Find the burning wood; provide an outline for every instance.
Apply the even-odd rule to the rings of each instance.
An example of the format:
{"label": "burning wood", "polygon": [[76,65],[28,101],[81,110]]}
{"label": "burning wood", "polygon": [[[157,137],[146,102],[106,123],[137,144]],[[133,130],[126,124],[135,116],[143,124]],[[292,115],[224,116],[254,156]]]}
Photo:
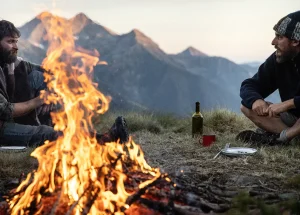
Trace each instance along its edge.
{"label": "burning wood", "polygon": [[[174,214],[188,214],[188,215],[212,213],[212,212],[221,213],[227,211],[232,205],[232,200],[238,193],[239,189],[248,190],[249,195],[261,199],[265,202],[271,204],[282,201],[280,197],[281,192],[270,192],[269,188],[251,185],[251,186],[241,188],[221,185],[215,182],[197,184],[195,185],[191,184],[187,185],[179,176],[174,179],[180,184],[175,185],[167,176],[163,174],[145,187],[139,190],[138,185],[154,177],[140,171],[131,171],[129,167],[131,166],[130,161],[125,161],[123,164],[124,173],[127,177],[124,183],[126,191],[132,195],[125,200],[129,208],[123,208],[121,213],[126,214]],[[62,200],[61,188],[59,186],[54,193],[45,192],[41,193],[42,197],[40,205],[34,204],[27,208],[27,214],[71,214],[78,202],[75,202],[71,205]],[[86,190],[86,195],[90,192],[87,205],[82,210],[81,214],[89,214],[90,207],[95,201],[95,194],[91,194],[92,187]],[[9,214],[8,205],[2,203],[0,206],[0,215],[5,215]],[[106,180],[110,187],[116,187],[110,180]],[[250,208],[254,209],[258,206],[250,205]],[[12,196],[18,194],[14,190]],[[106,214],[111,214],[108,210]],[[115,188],[110,189],[115,191]]]}
{"label": "burning wood", "polygon": [[[126,201],[127,207],[123,207],[120,211],[114,214],[122,213],[125,214],[154,214],[188,214],[192,215],[197,214],[204,214],[201,207],[211,205],[200,197],[194,194],[178,187],[171,181],[169,180],[167,175],[163,174],[157,178],[141,171],[130,171],[130,165],[127,161],[123,163],[127,178],[124,183],[126,191],[131,194]],[[79,200],[70,205],[63,197],[61,187],[57,187],[56,191],[51,193],[42,188],[40,192],[41,198],[40,202],[34,201],[24,210],[25,214],[73,214],[76,207],[78,206]],[[96,189],[91,182],[91,186],[87,188],[83,195],[88,199],[86,205],[81,208],[80,214],[90,214],[92,205],[94,204],[101,189]],[[12,197],[16,195],[24,195],[25,192],[32,183],[32,177],[23,189],[18,193],[15,191],[12,192]],[[114,183],[107,177],[105,181],[113,191],[117,190],[116,183]],[[140,189],[137,185],[150,180],[154,178],[151,183]],[[10,213],[7,207],[3,206],[1,215],[6,215]],[[108,211],[103,211],[103,213],[112,214],[112,212]]]}
{"label": "burning wood", "polygon": [[[168,179],[167,175],[162,175],[154,180],[143,188],[139,189],[137,185],[155,177],[140,171],[132,171],[128,168],[131,164],[125,161],[123,164],[124,173],[127,177],[124,183],[126,191],[131,194],[126,201],[128,208],[122,208],[120,213],[127,214],[144,214],[148,215],[153,214],[157,215],[166,214],[186,214],[188,215],[224,212],[228,210],[232,205],[232,198],[236,196],[239,188],[235,187],[226,187],[213,183],[206,183],[188,186],[180,185],[176,185]],[[42,198],[39,204],[34,203],[28,207],[25,214],[72,214],[79,201],[75,202],[71,205],[62,198],[61,186],[56,191],[52,193],[41,191]],[[261,199],[265,202],[270,204],[280,202],[280,193],[270,193],[269,190],[258,186],[249,186],[248,191],[249,195]],[[89,214],[91,207],[95,202],[95,198],[99,190],[95,190],[92,186],[86,190],[85,195],[89,197],[87,203],[80,214]],[[9,206],[2,203],[0,206],[0,215],[5,215],[9,214]],[[106,182],[112,190],[116,190],[116,184],[112,183],[108,178]],[[12,197],[17,194],[16,191],[12,191]],[[109,214],[113,214],[108,211],[103,211]],[[251,208],[256,208],[254,204]],[[180,178],[175,179],[180,181]]]}
{"label": "burning wood", "polygon": [[[15,189],[9,199],[9,209],[3,204],[4,212],[12,215],[21,214],[118,214],[163,214],[176,211],[185,211],[188,206],[184,206],[184,201],[176,204],[176,200],[181,195],[167,175],[160,173],[159,169],[150,167],[145,160],[142,150],[131,138],[127,143],[121,144],[117,142],[113,142],[102,145],[98,144],[96,138],[90,135],[93,130],[92,119],[95,113],[102,114],[108,110],[110,99],[97,90],[96,84],[91,82],[93,67],[99,63],[99,53],[85,50],[81,48],[75,48],[71,23],[47,13],[43,13],[39,17],[46,27],[49,46],[46,58],[43,62],[43,67],[50,73],[45,73],[45,78],[49,92],[42,94],[48,104],[52,103],[61,105],[64,110],[52,114],[52,119],[55,125],[55,129],[63,134],[55,141],[46,143],[35,150],[31,155],[37,158],[39,165],[37,170],[27,175],[26,179]],[[199,209],[189,207],[193,211],[202,211]]]}
{"label": "burning wood", "polygon": [[[158,178],[162,177],[160,171],[149,166],[146,162],[140,147],[131,140],[125,144],[115,142],[99,145],[94,137],[90,137],[91,130],[93,131],[92,119],[95,113],[102,114],[108,109],[110,99],[97,90],[96,84],[91,82],[93,67],[99,63],[99,53],[85,50],[81,48],[75,48],[71,23],[47,13],[43,13],[39,17],[46,27],[49,46],[46,58],[43,62],[43,67],[51,73],[45,73],[45,78],[50,93],[43,93],[47,103],[59,103],[63,106],[63,110],[52,114],[52,118],[55,125],[54,129],[59,131],[63,134],[54,142],[47,142],[31,154],[38,159],[39,164],[38,169],[30,174],[26,178],[15,191],[14,195],[9,202],[10,214],[41,214],[59,214],[63,211],[68,214],[99,214],[110,213],[121,214],[130,206],[126,202],[129,196],[133,195],[138,189],[142,190]],[[136,181],[133,192],[128,192],[125,188],[125,183],[128,177],[124,171],[124,167],[129,172],[142,172],[150,176],[145,180]],[[48,210],[50,204],[52,210]]]}

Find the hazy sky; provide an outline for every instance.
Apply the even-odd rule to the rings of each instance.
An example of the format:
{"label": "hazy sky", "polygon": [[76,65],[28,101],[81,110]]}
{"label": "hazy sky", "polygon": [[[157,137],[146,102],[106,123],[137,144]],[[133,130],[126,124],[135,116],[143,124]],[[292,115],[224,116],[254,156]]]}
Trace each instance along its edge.
{"label": "hazy sky", "polygon": [[56,14],[69,18],[82,11],[93,20],[119,34],[129,33],[133,28],[137,28],[151,38],[155,42],[167,53],[178,53],[190,46],[192,46],[209,55],[216,56],[222,56],[239,63],[247,61],[262,61],[270,55],[274,49],[271,45],[271,41],[274,35],[273,26],[279,19],[291,12],[300,10],[300,0],[150,0],[60,0],[16,0],[10,1],[0,0],[2,4],[0,18],[12,21],[16,26],[20,26],[29,21],[41,12],[47,10],[52,11],[56,7]]}

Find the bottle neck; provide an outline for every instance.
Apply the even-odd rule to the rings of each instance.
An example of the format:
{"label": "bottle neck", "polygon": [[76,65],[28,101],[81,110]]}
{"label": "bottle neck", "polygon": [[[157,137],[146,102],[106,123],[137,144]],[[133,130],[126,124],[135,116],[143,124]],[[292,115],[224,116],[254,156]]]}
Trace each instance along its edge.
{"label": "bottle neck", "polygon": [[200,103],[198,102],[196,102],[196,108],[195,112],[198,113],[200,112]]}

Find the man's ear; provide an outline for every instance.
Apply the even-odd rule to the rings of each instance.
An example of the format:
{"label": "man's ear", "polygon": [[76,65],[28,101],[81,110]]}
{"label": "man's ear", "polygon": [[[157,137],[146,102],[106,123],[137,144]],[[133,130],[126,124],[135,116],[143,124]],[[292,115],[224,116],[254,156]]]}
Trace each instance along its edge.
{"label": "man's ear", "polygon": [[294,40],[292,40],[292,46],[297,47],[295,46],[300,46],[300,41]]}

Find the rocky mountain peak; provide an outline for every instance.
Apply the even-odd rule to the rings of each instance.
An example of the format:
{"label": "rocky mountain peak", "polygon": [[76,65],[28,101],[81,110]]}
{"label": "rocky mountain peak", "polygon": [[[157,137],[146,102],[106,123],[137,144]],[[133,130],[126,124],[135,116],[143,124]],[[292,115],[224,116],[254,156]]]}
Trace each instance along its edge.
{"label": "rocky mountain peak", "polygon": [[83,28],[89,24],[91,24],[94,22],[83,13],[80,13],[78,14],[72,18],[70,20],[71,24],[72,22],[72,26],[73,30],[72,28],[74,34],[77,34],[82,31]]}
{"label": "rocky mountain peak", "polygon": [[186,56],[198,56],[207,57],[208,55],[191,46],[190,45],[187,49],[177,55]]}
{"label": "rocky mountain peak", "polygon": [[129,33],[131,33],[136,36],[142,37],[146,37],[144,33],[143,33],[139,30],[138,29],[134,29]]}
{"label": "rocky mountain peak", "polygon": [[75,21],[80,22],[84,22],[91,21],[91,20],[86,14],[82,13],[79,13],[73,17],[72,20]]}
{"label": "rocky mountain peak", "polygon": [[50,17],[54,15],[48,11],[44,11],[42,12],[38,15],[37,14],[36,18],[41,19],[41,18],[46,16],[50,16]]}
{"label": "rocky mountain peak", "polygon": [[130,33],[129,31],[128,38],[129,36],[132,40],[133,39],[139,44],[149,48],[159,48],[157,44],[154,42],[152,40],[139,30],[137,29],[133,29]]}

